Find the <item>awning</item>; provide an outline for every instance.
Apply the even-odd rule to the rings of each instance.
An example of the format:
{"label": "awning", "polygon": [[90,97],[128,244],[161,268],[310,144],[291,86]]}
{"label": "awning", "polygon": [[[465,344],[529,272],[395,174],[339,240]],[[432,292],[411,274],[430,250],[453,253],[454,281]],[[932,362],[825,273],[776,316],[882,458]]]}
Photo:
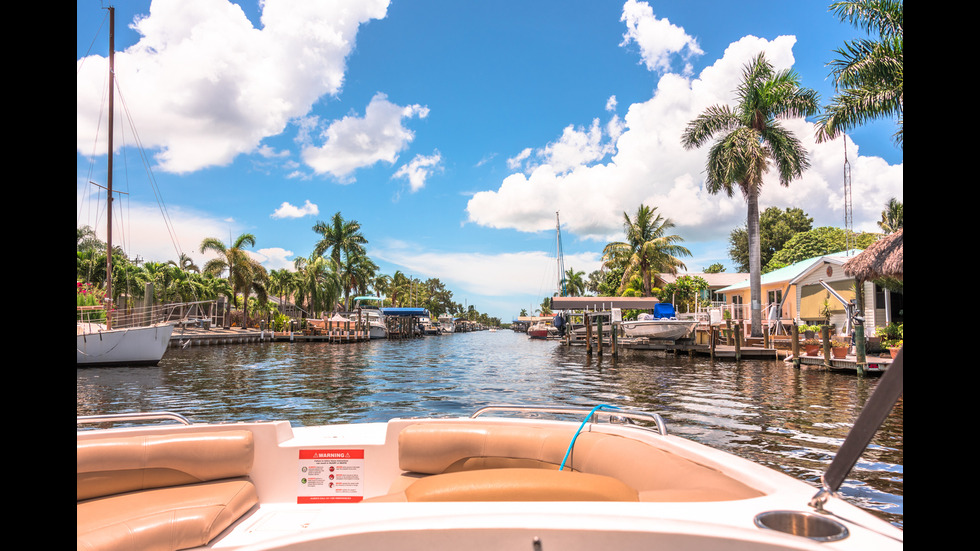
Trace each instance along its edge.
{"label": "awning", "polygon": [[418,317],[428,317],[430,314],[426,308],[389,307],[379,309],[385,316]]}
{"label": "awning", "polygon": [[574,310],[607,311],[613,308],[628,309],[652,309],[654,305],[660,302],[658,298],[650,297],[551,297],[551,310]]}

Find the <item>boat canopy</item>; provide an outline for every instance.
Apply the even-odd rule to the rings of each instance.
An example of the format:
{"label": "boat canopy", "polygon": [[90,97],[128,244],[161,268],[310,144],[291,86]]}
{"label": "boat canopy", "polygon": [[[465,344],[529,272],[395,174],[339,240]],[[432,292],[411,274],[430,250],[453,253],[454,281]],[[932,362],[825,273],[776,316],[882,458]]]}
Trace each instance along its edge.
{"label": "boat canopy", "polygon": [[428,317],[429,313],[427,309],[423,308],[392,307],[391,307],[384,308],[381,308],[381,312],[386,316],[419,317]]}
{"label": "boat canopy", "polygon": [[369,296],[357,296],[352,298],[355,305],[360,302],[378,302],[382,304],[387,297]]}
{"label": "boat canopy", "polygon": [[607,311],[613,308],[650,310],[660,302],[658,298],[650,297],[551,297],[551,310],[578,310]]}

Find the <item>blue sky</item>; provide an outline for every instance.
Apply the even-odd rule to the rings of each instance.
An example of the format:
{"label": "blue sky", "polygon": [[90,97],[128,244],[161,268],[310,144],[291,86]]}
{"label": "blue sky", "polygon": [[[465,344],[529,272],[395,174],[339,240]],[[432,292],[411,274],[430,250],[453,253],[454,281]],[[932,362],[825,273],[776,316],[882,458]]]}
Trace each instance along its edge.
{"label": "blue sky", "polygon": [[[702,186],[705,150],[685,151],[679,144],[684,125],[711,104],[730,103],[743,65],[761,50],[777,68],[792,67],[826,105],[834,91],[827,64],[844,41],[864,35],[827,12],[829,2],[768,0],[741,2],[706,1],[562,0],[472,2],[453,0],[340,0],[328,2],[273,0],[123,0],[116,2],[116,104],[128,110],[133,122],[117,114],[114,187],[123,191],[113,240],[144,260],[168,261],[183,252],[202,264],[208,258],[197,251],[205,236],[229,242],[246,231],[257,237],[253,253],[268,269],[291,268],[296,257],[309,257],[319,237],[311,227],[337,212],[360,223],[372,258],[387,275],[399,270],[418,279],[438,277],[454,292],[454,299],[508,322],[524,308],[531,312],[557,289],[555,214],[560,213],[564,267],[588,273],[598,267],[603,245],[622,238],[623,215],[646,203],[671,220],[693,255],[682,259],[692,273],[719,261],[733,271],[727,252],[728,233],[745,223],[745,200],[707,194]],[[759,205],[802,208],[820,225],[843,226],[844,150],[851,168],[854,228],[872,232],[889,197],[903,198],[903,152],[893,144],[894,120],[865,126],[834,142],[815,145],[809,121],[786,121],[810,149],[812,169],[786,189],[767,179]],[[77,0],[77,225],[104,226],[104,199],[89,182],[105,183],[104,93],[108,39],[102,0]],[[147,153],[145,164],[132,144],[138,141]]]}

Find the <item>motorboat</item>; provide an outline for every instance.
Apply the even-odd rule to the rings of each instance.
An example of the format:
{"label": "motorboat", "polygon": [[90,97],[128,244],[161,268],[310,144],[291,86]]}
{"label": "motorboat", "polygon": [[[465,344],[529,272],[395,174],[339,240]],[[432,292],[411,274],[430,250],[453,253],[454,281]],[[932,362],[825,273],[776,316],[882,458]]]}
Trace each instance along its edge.
{"label": "motorboat", "polygon": [[388,331],[380,307],[384,302],[384,297],[368,296],[358,296],[353,299],[355,313],[360,311],[360,316],[367,322],[369,335],[370,339],[385,339],[388,335]]}
{"label": "motorboat", "polygon": [[878,384],[821,481],[820,489],[776,470],[669,433],[662,418],[654,413],[600,404],[593,407],[492,405],[463,418],[396,418],[389,421],[318,426],[292,426],[289,421],[195,423],[176,413],[91,416],[77,418],[77,549],[307,550],[312,549],[486,550],[671,549],[708,550],[903,550],[903,530],[844,500],[836,491],[901,393],[902,353]]}
{"label": "motorboat", "polygon": [[621,322],[624,334],[628,337],[643,337],[656,340],[677,340],[689,338],[698,324],[698,320],[686,320],[678,319],[671,303],[659,303],[654,306],[654,314],[644,313],[639,314],[636,320],[625,321]]}
{"label": "motorboat", "polygon": [[446,314],[438,317],[439,329],[444,334],[450,334],[456,332],[455,324],[455,320],[453,316]]}
{"label": "motorboat", "polygon": [[530,339],[547,339],[551,337],[557,337],[559,331],[551,324],[543,322],[537,322],[528,327],[527,334]]}

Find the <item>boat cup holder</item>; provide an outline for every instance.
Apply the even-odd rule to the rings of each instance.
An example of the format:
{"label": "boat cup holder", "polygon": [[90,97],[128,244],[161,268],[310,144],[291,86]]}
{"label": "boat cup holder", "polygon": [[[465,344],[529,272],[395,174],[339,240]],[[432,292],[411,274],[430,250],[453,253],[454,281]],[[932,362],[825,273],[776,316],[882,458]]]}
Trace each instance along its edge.
{"label": "boat cup holder", "polygon": [[755,518],[755,524],[759,527],[773,530],[822,542],[838,541],[849,536],[847,528],[839,522],[822,515],[801,511],[787,511],[769,511],[758,514]]}

